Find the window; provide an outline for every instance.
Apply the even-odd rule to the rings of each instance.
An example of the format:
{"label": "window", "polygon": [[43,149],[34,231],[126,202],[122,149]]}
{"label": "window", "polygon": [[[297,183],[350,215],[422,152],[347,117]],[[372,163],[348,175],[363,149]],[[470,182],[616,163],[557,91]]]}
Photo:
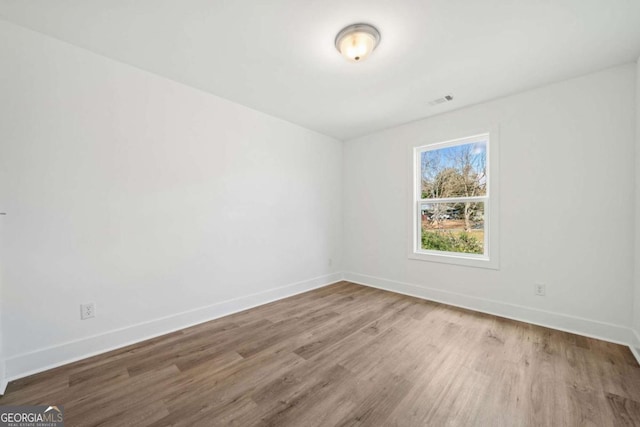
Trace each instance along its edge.
{"label": "window", "polygon": [[497,225],[496,221],[497,209],[492,210],[493,205],[497,205],[495,195],[497,176],[496,159],[489,154],[495,152],[496,144],[495,139],[490,141],[490,134],[486,133],[460,139],[416,147],[412,151],[412,184],[413,190],[412,211],[411,258],[480,267],[497,268]]}

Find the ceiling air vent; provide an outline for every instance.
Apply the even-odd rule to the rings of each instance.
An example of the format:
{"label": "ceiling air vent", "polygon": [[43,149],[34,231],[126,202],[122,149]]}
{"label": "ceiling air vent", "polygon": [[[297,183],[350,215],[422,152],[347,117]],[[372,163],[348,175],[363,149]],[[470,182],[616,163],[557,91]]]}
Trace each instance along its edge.
{"label": "ceiling air vent", "polygon": [[429,104],[431,106],[435,106],[444,103],[449,102],[453,100],[453,96],[451,95],[446,95],[446,96],[430,101]]}

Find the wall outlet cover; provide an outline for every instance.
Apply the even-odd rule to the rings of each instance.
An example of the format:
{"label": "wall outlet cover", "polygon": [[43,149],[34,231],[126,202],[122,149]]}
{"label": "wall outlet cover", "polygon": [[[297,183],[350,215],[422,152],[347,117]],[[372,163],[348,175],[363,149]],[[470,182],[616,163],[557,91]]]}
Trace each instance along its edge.
{"label": "wall outlet cover", "polygon": [[96,314],[95,305],[95,303],[86,303],[80,305],[81,316],[81,320],[85,320],[90,318],[94,318]]}

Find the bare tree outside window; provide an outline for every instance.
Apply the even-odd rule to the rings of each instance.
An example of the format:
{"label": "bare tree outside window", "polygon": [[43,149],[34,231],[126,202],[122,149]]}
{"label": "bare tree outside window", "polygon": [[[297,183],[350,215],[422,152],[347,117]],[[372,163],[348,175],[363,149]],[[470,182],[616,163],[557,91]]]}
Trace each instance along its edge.
{"label": "bare tree outside window", "polygon": [[487,143],[483,139],[477,142],[460,144],[436,149],[426,149],[420,153],[421,200],[420,205],[422,242],[422,249],[439,251],[481,254],[485,252],[484,226],[485,200],[487,193]]}

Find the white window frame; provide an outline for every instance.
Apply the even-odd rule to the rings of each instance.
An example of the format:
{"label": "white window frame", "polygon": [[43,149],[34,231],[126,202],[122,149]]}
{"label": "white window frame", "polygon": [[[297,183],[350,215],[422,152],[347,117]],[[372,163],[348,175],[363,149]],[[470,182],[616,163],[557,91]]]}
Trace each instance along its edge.
{"label": "white window frame", "polygon": [[[408,255],[409,259],[499,270],[499,199],[499,176],[498,133],[497,128],[493,128],[488,131],[474,132],[459,135],[459,137],[411,146],[409,156],[410,160],[409,235],[409,246]],[[422,199],[421,152],[428,151],[476,142],[480,140],[487,140],[486,158],[488,175],[486,196],[481,196],[468,198]],[[461,201],[480,201],[484,202],[485,229],[484,254],[472,254],[422,249],[421,236],[421,209],[423,204],[431,202],[459,202]]]}

